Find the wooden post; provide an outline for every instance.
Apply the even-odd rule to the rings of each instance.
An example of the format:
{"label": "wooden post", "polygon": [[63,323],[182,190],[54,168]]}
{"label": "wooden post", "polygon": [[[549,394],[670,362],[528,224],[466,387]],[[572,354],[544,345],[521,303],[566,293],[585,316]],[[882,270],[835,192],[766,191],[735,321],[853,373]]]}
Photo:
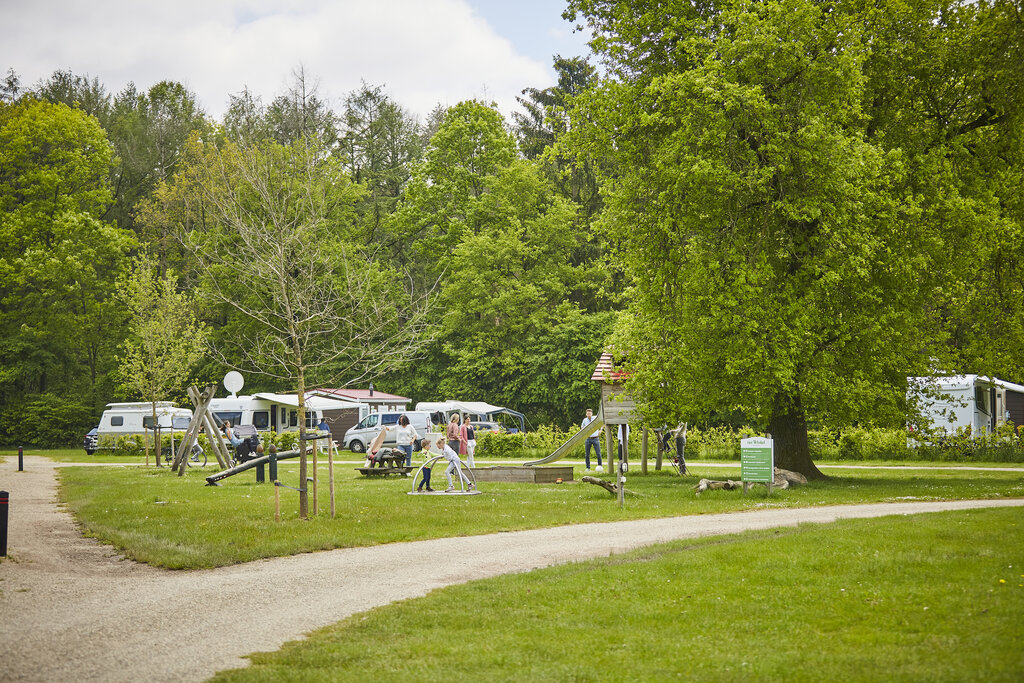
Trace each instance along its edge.
{"label": "wooden post", "polygon": [[602,429],[604,429],[606,445],[606,461],[609,472],[614,474],[617,470],[615,465],[616,457],[616,452],[613,448],[614,438],[611,425],[607,425]]}
{"label": "wooden post", "polygon": [[161,460],[162,462],[162,446],[161,431],[158,421],[154,428],[154,434],[155,444],[154,448],[156,459],[156,463],[157,467],[162,467]]}
{"label": "wooden post", "polygon": [[195,407],[196,412],[201,412],[202,424],[206,431],[209,443],[221,468],[226,469],[230,466],[231,454],[226,446],[222,435],[208,407],[201,411],[202,404],[200,393],[195,386],[190,386],[187,392]]}
{"label": "wooden post", "polygon": [[335,489],[334,480],[334,463],[333,459],[334,451],[334,444],[333,440],[329,435],[328,442],[329,483],[330,513],[332,519],[334,519],[336,515]]}
{"label": "wooden post", "polygon": [[318,450],[319,452],[318,444],[314,443],[314,446],[312,450],[312,467],[313,471],[312,480],[312,507],[313,515],[318,515],[319,511],[318,504]]}
{"label": "wooden post", "polygon": [[275,521],[280,523],[280,505],[279,486],[278,487],[279,482],[276,479],[274,482],[274,490],[275,512]]}
{"label": "wooden post", "polygon": [[658,435],[657,442],[656,456],[655,471],[661,471],[663,463],[664,449],[664,431]]}
{"label": "wooden post", "polygon": [[648,448],[649,430],[646,424],[643,428],[641,450],[641,472],[646,475],[648,472]]}

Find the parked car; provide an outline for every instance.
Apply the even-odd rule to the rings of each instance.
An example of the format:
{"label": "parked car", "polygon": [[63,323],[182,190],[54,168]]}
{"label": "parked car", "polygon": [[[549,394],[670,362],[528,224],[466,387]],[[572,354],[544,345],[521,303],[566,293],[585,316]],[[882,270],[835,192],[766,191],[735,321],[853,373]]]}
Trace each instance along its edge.
{"label": "parked car", "polygon": [[94,427],[84,436],[84,448],[88,456],[91,455],[96,451],[98,439],[97,435],[98,431],[98,427]]}
{"label": "parked car", "polygon": [[496,422],[482,421],[470,421],[470,423],[477,432],[503,433],[507,430],[500,424]]}
{"label": "parked car", "polygon": [[[423,411],[405,411],[403,412],[386,412],[372,413],[363,418],[360,422],[346,431],[343,440],[343,449],[349,449],[356,453],[363,453],[373,442],[383,428],[396,426],[400,417],[404,413],[409,419],[411,424],[421,436],[427,435],[432,425],[430,413]],[[393,447],[396,443],[393,434],[389,434],[383,442],[382,447]]]}

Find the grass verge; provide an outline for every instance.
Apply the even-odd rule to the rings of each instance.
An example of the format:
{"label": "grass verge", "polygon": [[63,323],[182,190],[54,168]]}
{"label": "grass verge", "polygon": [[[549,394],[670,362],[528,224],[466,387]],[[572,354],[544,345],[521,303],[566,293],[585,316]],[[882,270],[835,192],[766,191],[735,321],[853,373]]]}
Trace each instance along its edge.
{"label": "grass verge", "polygon": [[[330,518],[326,466],[320,469],[319,513],[304,521],[298,518],[297,492],[280,488],[282,521],[274,521],[274,488],[269,484],[255,484],[252,471],[226,480],[218,487],[205,487],[204,477],[215,469],[189,470],[184,478],[153,468],[63,467],[59,469],[61,496],[87,533],[111,545],[132,559],[167,568],[192,569],[234,564],[258,559],[327,549],[545,527],[577,523],[726,512],[762,507],[789,507],[834,504],[1024,496],[1024,473],[1017,471],[969,472],[950,470],[843,470],[828,480],[774,493],[769,499],[762,487],[745,496],[737,491],[709,491],[697,497],[692,490],[698,476],[738,477],[739,469],[692,467],[697,476],[682,478],[667,472],[630,476],[626,486],[641,496],[628,498],[624,510],[601,488],[576,482],[555,485],[481,483],[482,495],[468,497],[408,496],[412,481],[402,478],[364,479],[350,465],[336,465],[337,517]],[[279,476],[284,484],[298,488],[298,465],[294,460],[280,463]]]}
{"label": "grass verge", "polygon": [[214,681],[600,680],[805,681],[1019,681],[1024,673],[1024,521],[1019,509],[998,509],[849,521],[673,543],[610,558],[469,583],[357,615],[274,652],[251,655],[252,667],[220,673]]}

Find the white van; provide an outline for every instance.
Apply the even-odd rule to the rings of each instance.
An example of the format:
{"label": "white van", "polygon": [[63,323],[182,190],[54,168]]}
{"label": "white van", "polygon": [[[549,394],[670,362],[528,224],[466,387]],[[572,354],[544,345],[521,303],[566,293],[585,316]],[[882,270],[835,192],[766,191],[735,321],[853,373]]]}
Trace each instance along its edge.
{"label": "white van", "polygon": [[[382,428],[396,426],[401,415],[406,415],[409,419],[411,424],[421,436],[425,436],[431,429],[431,413],[424,411],[408,411],[404,412],[381,412],[368,414],[354,426],[348,429],[345,434],[342,448],[351,450],[357,453],[363,453],[379,434]],[[383,446],[393,447],[396,443],[394,433],[386,435]]]}
{"label": "white van", "polygon": [[[85,446],[87,453],[91,455],[95,451],[103,437],[110,436],[116,437],[136,434],[141,435],[152,431],[154,426],[153,405],[149,402],[135,402],[131,403],[111,403],[107,405],[95,430],[95,434],[91,439],[87,436]],[[194,413],[189,409],[176,407],[170,402],[156,402],[156,423],[161,429],[186,430]]]}

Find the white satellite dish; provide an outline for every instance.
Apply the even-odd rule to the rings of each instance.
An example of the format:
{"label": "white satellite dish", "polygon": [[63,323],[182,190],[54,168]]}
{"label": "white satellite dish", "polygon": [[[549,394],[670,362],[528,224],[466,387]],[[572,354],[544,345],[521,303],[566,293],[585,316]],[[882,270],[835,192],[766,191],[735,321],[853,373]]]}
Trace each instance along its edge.
{"label": "white satellite dish", "polygon": [[224,387],[230,392],[232,397],[236,396],[237,392],[241,390],[244,384],[243,376],[238,371],[230,371],[224,376],[223,383]]}

